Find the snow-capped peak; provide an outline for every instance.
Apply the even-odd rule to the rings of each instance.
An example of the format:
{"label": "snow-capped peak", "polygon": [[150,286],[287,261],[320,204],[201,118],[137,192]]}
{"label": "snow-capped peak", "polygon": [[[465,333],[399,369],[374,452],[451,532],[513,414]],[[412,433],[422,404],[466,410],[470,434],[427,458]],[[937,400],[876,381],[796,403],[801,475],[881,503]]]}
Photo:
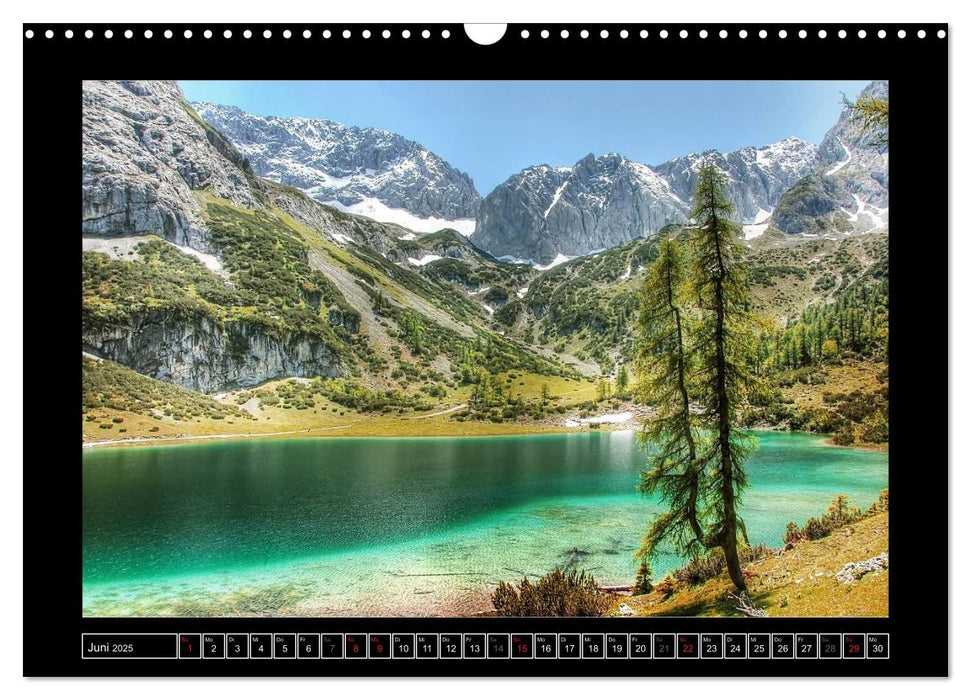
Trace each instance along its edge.
{"label": "snow-capped peak", "polygon": [[298,188],[319,201],[333,204],[347,211],[403,225],[421,232],[449,227],[470,235],[480,199],[471,178],[419,144],[396,134],[378,129],[354,127],[323,119],[267,117],[250,114],[235,107],[196,103],[194,107],[200,116],[225,135],[245,157],[258,175]]}

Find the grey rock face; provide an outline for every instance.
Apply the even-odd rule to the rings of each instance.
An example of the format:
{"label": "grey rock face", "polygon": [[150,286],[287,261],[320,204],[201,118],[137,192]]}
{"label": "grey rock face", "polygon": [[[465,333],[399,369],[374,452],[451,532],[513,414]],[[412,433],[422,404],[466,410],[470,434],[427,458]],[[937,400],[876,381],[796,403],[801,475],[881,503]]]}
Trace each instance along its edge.
{"label": "grey rock face", "polygon": [[771,211],[784,193],[799,180],[813,171],[818,161],[816,146],[797,138],[788,138],[760,148],[749,147],[726,153],[708,151],[671,160],[654,168],[683,200],[692,201],[697,182],[697,174],[702,164],[710,161],[729,178],[730,196],[735,206],[735,216],[741,221],[747,223],[754,221],[760,210]]}
{"label": "grey rock face", "polygon": [[201,116],[227,136],[248,159],[257,175],[301,189],[320,202],[337,202],[349,206],[373,197],[392,209],[402,209],[422,218],[433,217],[450,220],[474,218],[480,199],[471,178],[419,144],[396,134],[372,128],[349,127],[336,122],[318,119],[262,117],[249,114],[235,107],[196,103],[195,107]]}
{"label": "grey rock face", "polygon": [[176,243],[205,251],[210,250],[200,206],[192,191],[207,188],[214,194],[243,206],[255,206],[256,202],[244,171],[219,151],[232,149],[192,117],[185,107],[181,92],[176,83],[157,81],[85,81],[82,90],[83,110],[82,233],[106,236],[156,234]]}
{"label": "grey rock face", "polygon": [[760,210],[771,211],[784,193],[801,178],[812,172],[818,161],[815,146],[794,137],[760,148],[747,148],[725,154],[713,151],[685,156],[651,168],[618,155],[588,156],[571,168],[534,167],[523,171],[505,182],[482,201],[473,241],[493,254],[548,263],[558,254],[573,256],[609,248],[658,231],[667,223],[684,222],[692,207],[698,171],[704,162],[712,162],[727,175],[738,218],[747,223],[755,220]]}
{"label": "grey rock face", "polygon": [[684,220],[689,208],[651,168],[631,161],[617,154],[608,154],[598,158],[590,154],[570,168],[553,168],[545,165],[529,168],[510,178],[483,200],[472,239],[475,244],[497,256],[505,256],[549,264],[558,254],[573,256],[615,246],[657,231],[668,223]]}
{"label": "grey rock face", "polygon": [[[889,152],[887,144],[880,144],[874,134],[863,133],[852,117],[852,112],[847,108],[842,113],[836,125],[826,134],[819,147],[821,170],[841,184],[849,193],[858,195],[865,203],[880,207],[887,207],[889,182],[888,170]],[[889,87],[887,81],[876,81],[869,84],[861,93],[861,97],[889,98]]]}
{"label": "grey rock face", "polygon": [[[848,107],[842,113],[837,123],[825,136],[819,147],[819,163],[813,175],[798,183],[783,197],[773,217],[773,223],[778,229],[790,234],[859,233],[888,228],[889,224],[889,210],[888,145],[879,142],[875,134],[862,132]],[[889,94],[887,81],[875,81],[866,87],[860,95],[886,99]]]}
{"label": "grey rock face", "polygon": [[773,215],[773,222],[778,229],[788,234],[809,233],[815,234],[828,227],[832,215],[840,210],[843,195],[838,184],[831,178],[819,173],[814,173],[800,181],[784,195]]}
{"label": "grey rock face", "polygon": [[85,349],[149,376],[206,393],[229,389],[254,386],[269,380],[287,377],[341,376],[343,371],[331,352],[318,338],[304,334],[274,331],[272,336],[260,325],[243,322],[229,323],[224,328],[208,317],[190,318],[170,312],[136,315],[129,324],[83,328],[82,339]]}

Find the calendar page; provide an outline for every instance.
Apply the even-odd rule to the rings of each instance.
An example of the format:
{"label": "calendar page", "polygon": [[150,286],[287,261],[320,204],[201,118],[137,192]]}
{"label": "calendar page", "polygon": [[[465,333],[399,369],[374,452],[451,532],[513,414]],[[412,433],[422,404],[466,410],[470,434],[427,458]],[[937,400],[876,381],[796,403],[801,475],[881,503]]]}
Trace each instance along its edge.
{"label": "calendar page", "polygon": [[476,34],[459,25],[282,25],[24,26],[26,184],[58,165],[53,183],[26,189],[47,225],[25,227],[25,242],[80,226],[80,240],[46,254],[64,274],[35,276],[65,302],[24,309],[29,324],[49,314],[29,365],[58,358],[60,390],[27,398],[25,431],[51,417],[61,480],[27,471],[26,511],[56,509],[74,531],[25,573],[27,597],[50,596],[30,583],[39,577],[72,584],[47,610],[65,607],[70,651],[54,672],[341,675],[373,659],[390,659],[387,673],[481,673],[678,674],[688,661],[708,675],[940,673],[941,665],[907,650],[906,627],[923,616],[910,597],[919,579],[946,574],[946,530],[927,520],[927,505],[947,488],[945,441],[922,436],[947,418],[928,414],[944,397],[947,290],[947,27],[942,25],[511,25]]}

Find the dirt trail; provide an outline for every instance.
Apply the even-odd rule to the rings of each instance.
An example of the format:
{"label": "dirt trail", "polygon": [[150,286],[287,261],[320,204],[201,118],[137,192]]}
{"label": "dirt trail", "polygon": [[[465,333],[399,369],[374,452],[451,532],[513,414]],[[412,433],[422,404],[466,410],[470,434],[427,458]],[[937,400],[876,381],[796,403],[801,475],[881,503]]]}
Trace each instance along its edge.
{"label": "dirt trail", "polygon": [[438,416],[454,412],[466,408],[467,404],[463,403],[453,407],[432,413],[405,419],[408,420],[419,420]]}

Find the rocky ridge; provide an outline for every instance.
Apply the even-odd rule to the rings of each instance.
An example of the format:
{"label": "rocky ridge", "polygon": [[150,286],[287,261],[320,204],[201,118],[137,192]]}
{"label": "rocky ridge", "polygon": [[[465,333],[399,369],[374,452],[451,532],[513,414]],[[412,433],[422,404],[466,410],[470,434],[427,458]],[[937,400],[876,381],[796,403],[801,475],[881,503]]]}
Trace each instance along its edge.
{"label": "rocky ridge", "polygon": [[82,233],[106,236],[157,234],[174,243],[210,252],[202,209],[193,191],[204,189],[239,206],[254,207],[258,205],[258,195],[254,194],[242,157],[228,142],[191,113],[177,84],[165,81],[84,81],[82,92]]}
{"label": "rocky ridge", "polygon": [[361,128],[321,119],[265,117],[247,113],[236,107],[197,102],[194,107],[202,117],[227,137],[246,158],[258,175],[299,189],[318,201],[355,213],[368,215],[378,220],[411,225],[414,230],[431,231],[450,225],[471,234],[470,220],[474,219],[480,199],[471,178],[419,144],[400,135],[374,128]]}

